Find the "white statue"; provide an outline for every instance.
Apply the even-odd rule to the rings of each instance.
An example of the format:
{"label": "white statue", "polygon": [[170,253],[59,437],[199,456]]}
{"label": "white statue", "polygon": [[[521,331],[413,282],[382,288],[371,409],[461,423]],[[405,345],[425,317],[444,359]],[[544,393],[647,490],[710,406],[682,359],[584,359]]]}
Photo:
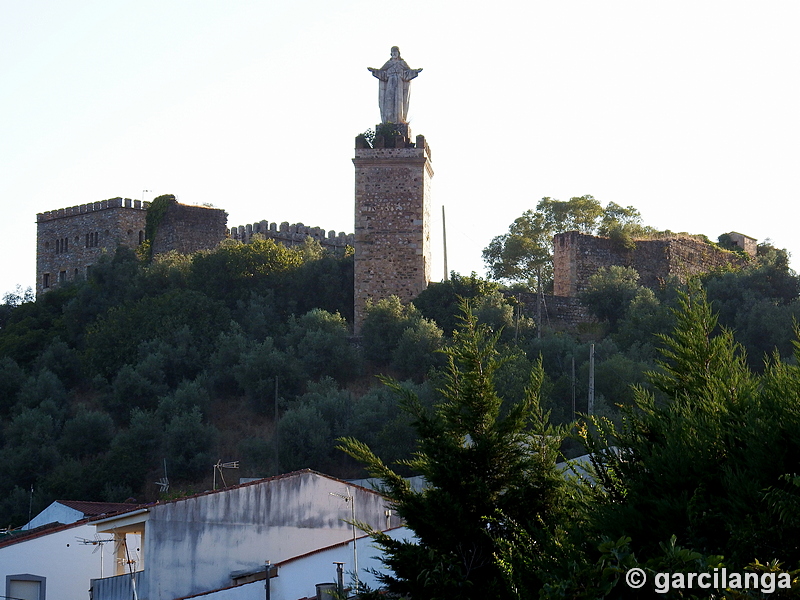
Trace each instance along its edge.
{"label": "white statue", "polygon": [[407,63],[401,58],[399,48],[395,45],[391,50],[391,58],[385,63],[381,69],[368,68],[376,78],[380,79],[379,88],[379,103],[382,123],[407,123],[407,117],[409,101],[409,91],[410,81],[418,75],[423,69],[410,69]]}

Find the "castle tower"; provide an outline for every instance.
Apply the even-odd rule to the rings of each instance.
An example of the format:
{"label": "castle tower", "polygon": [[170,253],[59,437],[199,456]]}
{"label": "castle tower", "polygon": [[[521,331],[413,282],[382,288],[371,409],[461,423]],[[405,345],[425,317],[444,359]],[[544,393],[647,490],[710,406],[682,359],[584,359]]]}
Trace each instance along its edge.
{"label": "castle tower", "polygon": [[358,336],[365,316],[366,303],[396,295],[404,302],[409,302],[428,286],[431,267],[430,244],[430,185],[433,174],[430,150],[423,136],[419,134],[412,144],[406,117],[408,106],[408,84],[422,69],[408,69],[395,46],[392,50],[392,58],[380,69],[369,69],[380,82],[379,100],[382,122],[376,129],[376,136],[372,144],[362,136],[356,137],[355,162],[355,303],[354,333]]}
{"label": "castle tower", "polygon": [[134,247],[144,242],[147,203],[137,200],[115,198],[108,200],[60,209],[37,214],[36,294],[38,295],[74,279],[86,276],[90,268],[104,252],[113,252],[118,245]]}

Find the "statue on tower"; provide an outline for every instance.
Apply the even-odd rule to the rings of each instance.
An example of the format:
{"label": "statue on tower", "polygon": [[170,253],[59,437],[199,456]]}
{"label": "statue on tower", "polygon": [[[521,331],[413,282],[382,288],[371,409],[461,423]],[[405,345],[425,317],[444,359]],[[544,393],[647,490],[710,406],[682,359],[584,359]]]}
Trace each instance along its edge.
{"label": "statue on tower", "polygon": [[418,75],[423,69],[410,69],[407,63],[401,58],[399,48],[395,45],[391,50],[391,58],[379,69],[367,68],[379,81],[379,103],[382,123],[406,124],[407,120],[410,81]]}

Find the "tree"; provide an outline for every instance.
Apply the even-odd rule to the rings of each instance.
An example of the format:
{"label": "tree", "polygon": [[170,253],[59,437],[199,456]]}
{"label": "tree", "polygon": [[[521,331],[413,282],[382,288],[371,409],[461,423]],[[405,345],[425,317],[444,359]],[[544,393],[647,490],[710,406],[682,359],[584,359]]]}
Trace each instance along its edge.
{"label": "tree", "polygon": [[[640,560],[660,553],[659,546],[675,535],[680,543],[704,555],[724,555],[728,566],[744,567],[757,557],[763,561],[776,560],[794,566],[800,559],[800,521],[783,510],[789,505],[800,506],[800,489],[792,482],[800,456],[800,368],[781,362],[775,354],[761,376],[749,370],[743,348],[735,342],[731,330],[720,329],[704,293],[697,286],[683,296],[674,334],[660,337],[664,344],[659,371],[648,374],[652,384],[665,398],[657,403],[654,394],[637,388],[634,407],[623,408],[624,422],[620,430],[607,422],[595,421],[597,435],[584,430],[587,448],[594,453],[594,465],[603,491],[593,511],[596,530],[612,538],[630,537]],[[796,344],[796,358],[800,358],[800,344]]]}
{"label": "tree", "polygon": [[565,481],[554,467],[563,432],[548,425],[547,415],[539,408],[538,390],[544,374],[538,364],[531,373],[531,383],[523,400],[507,408],[496,392],[492,378],[500,365],[495,348],[498,336],[479,324],[469,309],[465,308],[462,327],[455,333],[453,346],[444,351],[449,362],[439,392],[441,399],[432,411],[425,409],[417,396],[390,379],[386,382],[401,398],[401,407],[411,415],[418,438],[417,452],[411,460],[400,462],[425,478],[428,487],[417,492],[364,443],[352,438],[341,438],[339,447],[364,465],[371,476],[380,478],[383,492],[416,536],[417,542],[398,542],[379,532],[371,532],[376,543],[384,552],[384,561],[394,574],[381,576],[390,591],[418,598],[508,598],[504,575],[494,557],[504,539],[520,527],[539,540],[535,561],[553,560],[548,542],[556,523],[563,517]]}
{"label": "tree", "polygon": [[553,272],[552,257],[552,243],[554,235],[569,231],[576,231],[587,234],[597,234],[614,238],[624,243],[634,237],[647,235],[655,231],[651,228],[642,226],[640,213],[632,206],[624,208],[610,201],[605,210],[598,201],[590,195],[572,198],[568,201],[561,201],[546,197],[538,203],[535,211],[529,210],[511,224],[508,233],[495,237],[482,252],[490,277],[494,279],[525,282],[532,288],[546,290],[552,283]]}
{"label": "tree", "polygon": [[652,302],[655,297],[651,290],[638,285],[639,273],[634,268],[614,265],[607,268],[602,268],[589,278],[588,287],[579,294],[580,301],[587,306],[598,319],[609,322],[612,332],[616,330],[617,324],[625,315],[632,302],[638,298],[643,302]]}

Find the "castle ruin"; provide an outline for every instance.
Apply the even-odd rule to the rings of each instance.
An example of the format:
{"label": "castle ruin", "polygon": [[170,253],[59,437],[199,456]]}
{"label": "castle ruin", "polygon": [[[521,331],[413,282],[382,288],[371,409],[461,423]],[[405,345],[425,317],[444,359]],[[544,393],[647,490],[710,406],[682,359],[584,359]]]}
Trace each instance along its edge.
{"label": "castle ruin", "polygon": [[[87,277],[92,267],[104,253],[112,253],[119,247],[136,248],[146,241],[146,217],[150,203],[131,199],[114,198],[107,200],[37,214],[37,261],[36,290],[37,296],[71,281]],[[248,244],[256,234],[289,247],[302,244],[308,236],[318,241],[326,249],[339,252],[354,244],[354,234],[337,233],[299,224],[259,222],[227,229],[227,212],[213,207],[185,205],[172,198],[158,225],[154,238],[150,241],[154,255],[173,251],[184,254],[213,248],[228,237]]]}
{"label": "castle ruin", "polygon": [[[639,283],[646,287],[657,288],[673,277],[684,283],[693,276],[729,266],[741,267],[747,265],[748,257],[738,253],[727,251],[690,236],[682,235],[670,235],[662,238],[634,240],[632,247],[626,247],[609,238],[599,237],[573,231],[555,235],[553,260],[554,274],[554,296],[574,297],[588,287],[590,277],[602,268],[613,266],[622,266],[634,268],[640,276]],[[746,236],[741,237],[753,242],[746,245],[746,252],[755,256],[755,240]]]}

